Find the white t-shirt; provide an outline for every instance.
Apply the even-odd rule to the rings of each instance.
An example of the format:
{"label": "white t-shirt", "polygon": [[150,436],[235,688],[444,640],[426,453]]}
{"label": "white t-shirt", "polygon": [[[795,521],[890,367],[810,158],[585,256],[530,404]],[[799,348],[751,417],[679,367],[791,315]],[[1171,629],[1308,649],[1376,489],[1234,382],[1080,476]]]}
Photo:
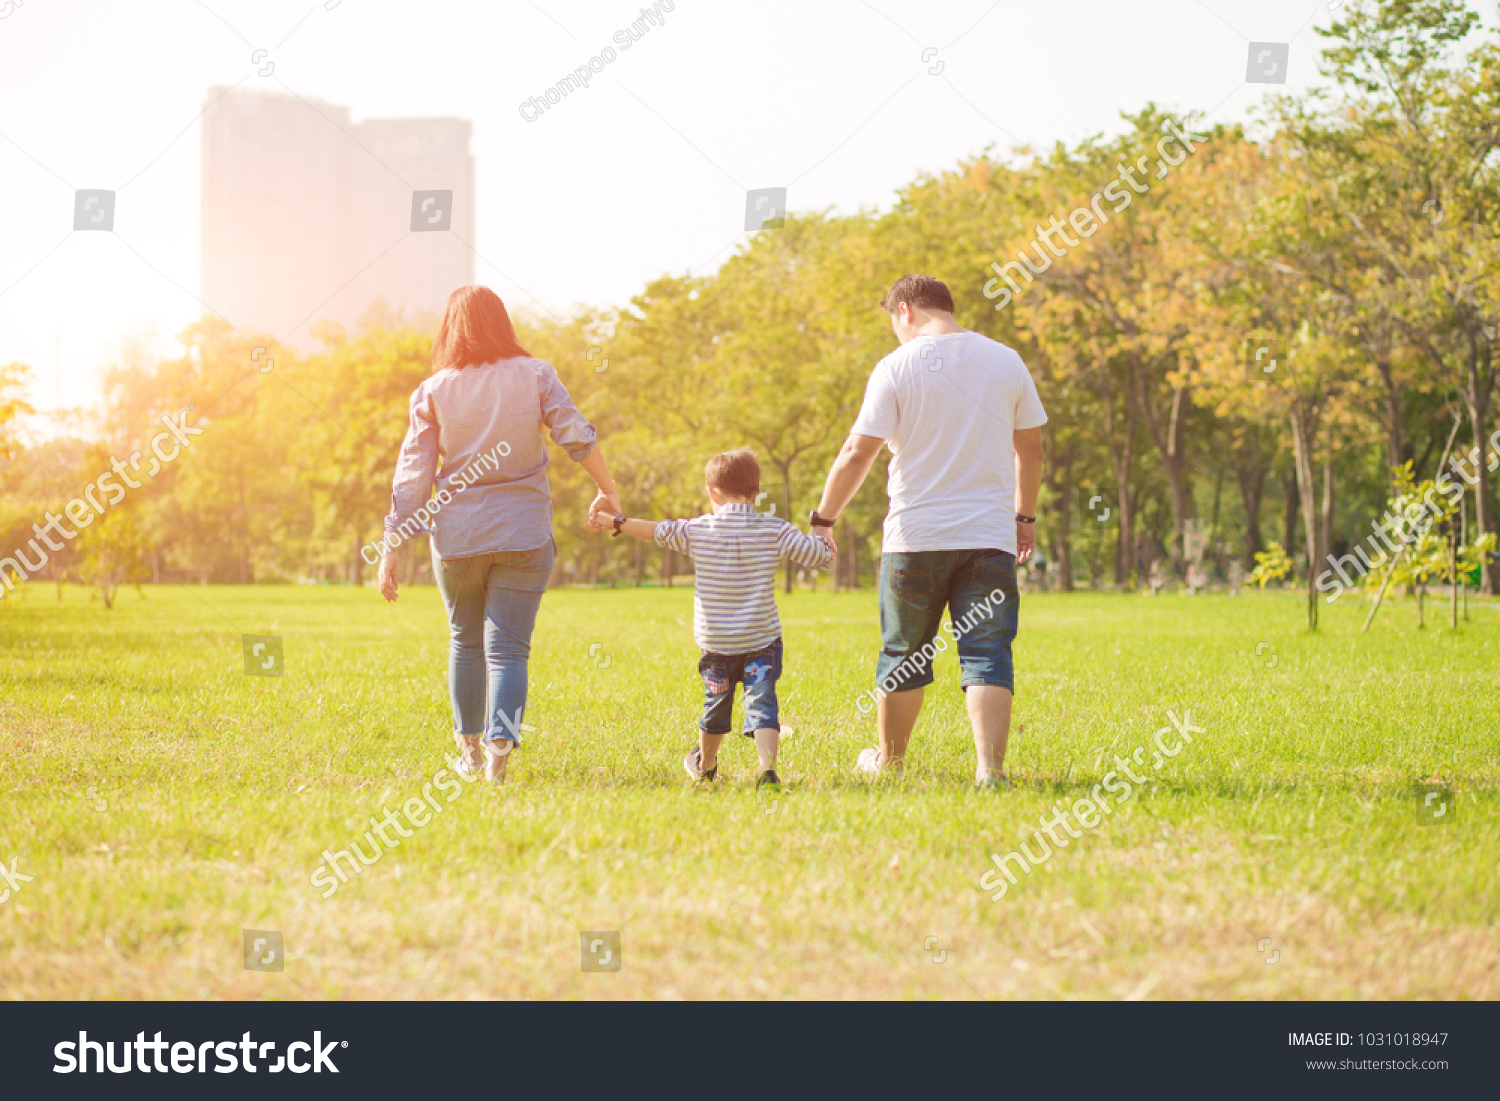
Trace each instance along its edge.
{"label": "white t-shirt", "polygon": [[1027,366],[1013,349],[976,332],[918,336],[883,358],[873,370],[853,433],[887,440],[894,456],[889,469],[890,508],[884,527],[883,552],[995,549],[1016,553],[1014,430],[1040,427],[1048,421]]}

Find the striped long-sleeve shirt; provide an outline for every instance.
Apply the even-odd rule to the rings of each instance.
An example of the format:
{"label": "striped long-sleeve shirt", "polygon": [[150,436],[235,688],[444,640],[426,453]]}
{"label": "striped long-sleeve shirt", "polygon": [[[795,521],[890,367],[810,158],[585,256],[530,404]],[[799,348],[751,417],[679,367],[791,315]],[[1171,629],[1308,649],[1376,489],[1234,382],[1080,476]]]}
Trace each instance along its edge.
{"label": "striped long-sleeve shirt", "polygon": [[688,520],[665,520],[657,524],[654,534],[656,544],[695,558],[694,636],[703,650],[724,654],[743,654],[762,649],[780,636],[781,630],[775,600],[776,569],[782,557],[804,567],[823,568],[832,561],[833,549],[825,540],[803,534],[783,518],[757,513],[750,504],[734,503],[721,506],[715,513]]}

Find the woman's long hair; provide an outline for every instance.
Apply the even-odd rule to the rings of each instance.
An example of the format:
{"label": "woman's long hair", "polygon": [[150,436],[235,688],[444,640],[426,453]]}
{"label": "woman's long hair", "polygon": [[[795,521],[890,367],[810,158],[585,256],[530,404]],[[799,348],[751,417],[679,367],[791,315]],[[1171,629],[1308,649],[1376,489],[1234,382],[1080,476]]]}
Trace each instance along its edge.
{"label": "woman's long hair", "polygon": [[489,363],[502,359],[531,356],[517,341],[510,317],[501,299],[489,287],[470,285],[455,290],[449,297],[432,347],[431,360],[434,372],[445,368],[461,368]]}

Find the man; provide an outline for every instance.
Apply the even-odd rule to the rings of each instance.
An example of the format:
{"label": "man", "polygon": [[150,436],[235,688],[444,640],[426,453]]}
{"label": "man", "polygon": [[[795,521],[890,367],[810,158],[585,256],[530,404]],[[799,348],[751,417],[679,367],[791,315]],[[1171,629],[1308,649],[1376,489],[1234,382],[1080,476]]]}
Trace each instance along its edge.
{"label": "man", "polygon": [[930,276],[906,275],[895,283],[884,303],[901,346],[875,365],[860,413],[829,474],[819,506],[811,516],[816,533],[831,526],[864,481],[883,443],[890,444],[889,511],[884,527],[879,597],[883,645],[877,667],[878,748],[862,750],[856,768],[869,774],[900,767],[932,674],[932,657],[949,645],[937,634],[945,607],[950,611],[949,632],[957,647],[976,751],[976,787],[1008,787],[1003,771],[1013,688],[1011,644],[1019,620],[1015,568],[1035,550],[1035,511],[1042,470],[1041,426],[1048,421],[1027,368],[1013,349],[957,325],[949,288]]}

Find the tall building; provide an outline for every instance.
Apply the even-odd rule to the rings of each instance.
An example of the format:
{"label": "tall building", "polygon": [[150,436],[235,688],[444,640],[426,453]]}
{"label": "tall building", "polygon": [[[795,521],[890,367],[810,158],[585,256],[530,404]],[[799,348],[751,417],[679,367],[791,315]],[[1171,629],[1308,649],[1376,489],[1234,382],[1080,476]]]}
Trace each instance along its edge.
{"label": "tall building", "polygon": [[[451,290],[474,281],[474,161],[470,150],[471,122],[455,118],[351,120],[348,108],[294,95],[211,88],[202,118],[202,194],[201,297],[207,310],[223,316],[242,331],[268,335],[305,351],[315,343],[309,331],[317,322],[330,319],[352,329],[377,300],[409,317],[438,314]],[[413,191],[453,191],[450,230],[412,232]]]}

